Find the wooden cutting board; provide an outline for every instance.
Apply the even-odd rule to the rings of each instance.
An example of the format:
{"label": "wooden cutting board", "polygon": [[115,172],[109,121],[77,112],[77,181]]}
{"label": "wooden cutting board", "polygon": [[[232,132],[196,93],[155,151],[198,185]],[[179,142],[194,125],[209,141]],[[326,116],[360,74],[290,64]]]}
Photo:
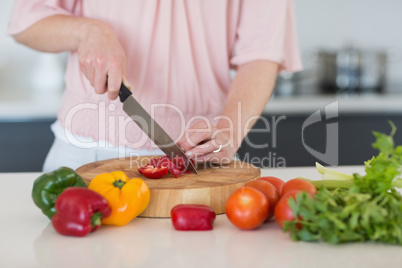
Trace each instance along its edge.
{"label": "wooden cutting board", "polygon": [[77,169],[77,173],[81,175],[88,185],[95,176],[100,174],[120,170],[126,173],[129,178],[140,178],[144,180],[150,189],[151,195],[150,204],[144,212],[139,216],[146,217],[170,217],[170,211],[176,204],[202,204],[211,206],[217,214],[225,213],[225,204],[227,199],[233,191],[241,187],[247,182],[260,177],[260,169],[251,164],[239,161],[234,161],[230,164],[225,166],[211,166],[211,164],[205,164],[205,166],[198,166],[199,175],[193,174],[189,174],[183,175],[178,178],[174,178],[170,173],[161,179],[149,179],[140,174],[137,170],[139,166],[145,166],[151,158],[159,156],[144,156],[123,159],[113,159],[95,162],[87,164]]}

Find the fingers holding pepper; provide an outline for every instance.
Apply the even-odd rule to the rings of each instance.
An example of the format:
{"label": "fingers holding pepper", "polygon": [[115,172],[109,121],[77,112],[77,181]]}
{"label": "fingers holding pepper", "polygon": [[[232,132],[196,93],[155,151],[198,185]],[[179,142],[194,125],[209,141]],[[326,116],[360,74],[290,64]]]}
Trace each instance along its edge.
{"label": "fingers holding pepper", "polygon": [[223,164],[231,162],[237,150],[231,141],[231,137],[227,130],[223,130],[209,125],[204,121],[201,121],[194,124],[186,131],[181,140],[178,141],[178,145],[183,149],[188,157],[196,162],[211,162],[221,164]]}

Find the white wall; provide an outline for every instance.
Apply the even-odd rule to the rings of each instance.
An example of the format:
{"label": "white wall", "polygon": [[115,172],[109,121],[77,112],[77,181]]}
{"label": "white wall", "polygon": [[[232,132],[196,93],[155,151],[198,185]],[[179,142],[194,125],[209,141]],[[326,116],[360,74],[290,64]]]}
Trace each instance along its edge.
{"label": "white wall", "polygon": [[63,87],[64,65],[66,54],[54,54],[38,52],[15,42],[13,38],[7,35],[7,27],[13,5],[13,0],[1,0],[0,11],[0,90],[23,90],[30,91],[34,90],[43,91],[60,91]]}
{"label": "white wall", "polygon": [[40,56],[37,52],[16,43],[11,37],[6,34],[10,13],[12,9],[13,4],[13,0],[2,0],[1,4],[0,13],[0,69],[1,73],[0,74],[2,79],[7,79],[7,75],[13,74],[16,69],[20,70],[21,74],[29,69],[38,58]]}
{"label": "white wall", "polygon": [[351,43],[358,47],[366,49],[385,49],[391,52],[391,58],[389,64],[389,82],[392,84],[399,84],[402,89],[402,0],[295,0],[296,12],[296,18],[300,45],[303,55],[303,63],[307,68],[313,65],[313,61],[311,55],[313,51],[319,48],[339,49],[347,43]]}

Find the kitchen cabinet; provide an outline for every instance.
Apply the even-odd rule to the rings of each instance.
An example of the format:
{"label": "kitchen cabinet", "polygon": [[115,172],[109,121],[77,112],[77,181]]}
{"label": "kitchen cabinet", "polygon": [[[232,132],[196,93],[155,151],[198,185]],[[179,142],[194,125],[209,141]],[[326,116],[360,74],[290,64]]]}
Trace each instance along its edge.
{"label": "kitchen cabinet", "polygon": [[[309,153],[305,145],[322,153],[325,153],[326,148],[326,126],[330,123],[338,123],[338,165],[361,165],[373,156],[377,154],[377,150],[373,149],[370,145],[375,141],[372,131],[390,133],[391,129],[387,121],[392,120],[398,128],[394,139],[396,145],[402,144],[402,115],[398,114],[373,114],[365,113],[363,114],[342,114],[338,117],[325,121],[318,122],[305,128],[304,133],[304,144],[302,140],[302,127],[308,116],[288,115],[265,114],[257,122],[248,136],[243,142],[241,147],[238,152],[238,156],[241,160],[254,161],[253,163],[260,167],[268,168],[290,166],[312,166],[316,161],[324,163]],[[268,147],[256,149],[254,145],[261,145],[266,143]],[[264,128],[270,130],[263,132],[260,130]],[[258,128],[260,132],[255,132]]]}
{"label": "kitchen cabinet", "polygon": [[[246,138],[238,152],[239,159],[254,163],[258,167],[309,166],[314,165],[315,161],[323,162],[308,151],[314,150],[321,154],[326,152],[326,145],[327,127],[329,123],[338,124],[338,165],[360,165],[378,152],[370,147],[374,139],[372,130],[389,133],[390,129],[387,121],[392,120],[398,128],[395,138],[395,144],[402,144],[402,94],[367,94],[363,95],[317,95],[293,96],[286,98],[272,98],[264,111],[263,115]],[[44,159],[53,141],[53,135],[50,129],[50,125],[55,119],[57,110],[60,104],[60,95],[56,94],[50,95],[46,99],[23,95],[26,99],[12,102],[13,97],[0,95],[0,172],[41,171]],[[302,127],[307,118],[318,110],[323,111],[328,105],[335,105],[340,113],[336,116],[327,120],[322,112],[322,121],[306,126],[304,132],[304,144],[302,140]],[[252,145],[258,145],[267,144],[262,149]],[[6,103],[7,97],[10,101]]]}
{"label": "kitchen cabinet", "polygon": [[57,119],[54,118],[40,118],[42,119],[19,120],[15,120],[11,121],[3,120],[0,121],[0,172],[18,172],[41,171],[44,160],[54,140],[54,136],[50,129],[50,125]]}
{"label": "kitchen cabinet", "polygon": [[[316,161],[323,162],[310,154],[302,141],[302,126],[308,116],[264,114],[247,136],[238,152],[239,159],[250,162],[260,167],[271,168],[275,167],[312,166]],[[49,126],[54,122],[54,118],[23,121],[0,121],[0,172],[17,172],[40,171],[48,151],[52,144],[54,137]],[[386,133],[390,133],[390,127],[386,121],[392,120],[398,128],[395,138],[395,144],[402,144],[402,115],[385,115],[356,114],[352,115],[342,115],[330,121],[330,123],[338,123],[338,136],[339,148],[338,155],[339,165],[360,165],[378,152],[370,146],[374,142],[373,130]],[[325,153],[326,139],[326,126],[327,122],[323,121],[307,127],[304,132],[304,140],[306,145],[320,152]],[[264,148],[256,148],[252,145],[264,145],[268,145]],[[270,128],[268,133],[266,122],[268,122]],[[276,125],[274,130],[273,123],[276,119]],[[261,130],[265,128],[265,133]]]}

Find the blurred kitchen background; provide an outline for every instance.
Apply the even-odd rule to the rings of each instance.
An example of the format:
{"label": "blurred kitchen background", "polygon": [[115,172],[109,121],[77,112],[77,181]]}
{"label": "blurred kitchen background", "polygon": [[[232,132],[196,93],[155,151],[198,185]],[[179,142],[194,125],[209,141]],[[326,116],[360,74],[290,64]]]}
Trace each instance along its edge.
{"label": "blurred kitchen background", "polygon": [[[310,126],[302,131],[303,122],[317,110],[323,111],[326,105],[336,102],[339,108],[339,115],[329,121],[338,124],[339,148],[339,165],[361,164],[376,153],[370,146],[373,141],[372,130],[389,132],[388,120],[392,120],[402,132],[402,35],[400,29],[402,25],[402,1],[398,0],[295,0],[299,42],[305,70],[298,73],[281,73],[278,77],[274,95],[265,109],[263,116],[271,123],[277,119],[277,127],[269,133],[250,133],[249,140],[255,144],[270,143],[270,148],[256,149],[245,142],[239,152],[240,157],[270,158],[268,167],[280,167],[278,161],[285,160],[285,166],[302,166],[311,165],[320,160],[306,150],[306,144],[317,151],[325,153],[326,143],[326,117],[322,112],[322,121]],[[12,38],[5,34],[13,0],[3,0],[0,12],[0,83],[0,172],[33,171],[40,171],[45,157],[54,138],[48,126],[55,120],[63,88],[63,76],[66,54],[55,55],[33,51],[15,43]],[[398,131],[395,140],[402,145],[402,136]],[[261,119],[254,128],[266,127]]]}

